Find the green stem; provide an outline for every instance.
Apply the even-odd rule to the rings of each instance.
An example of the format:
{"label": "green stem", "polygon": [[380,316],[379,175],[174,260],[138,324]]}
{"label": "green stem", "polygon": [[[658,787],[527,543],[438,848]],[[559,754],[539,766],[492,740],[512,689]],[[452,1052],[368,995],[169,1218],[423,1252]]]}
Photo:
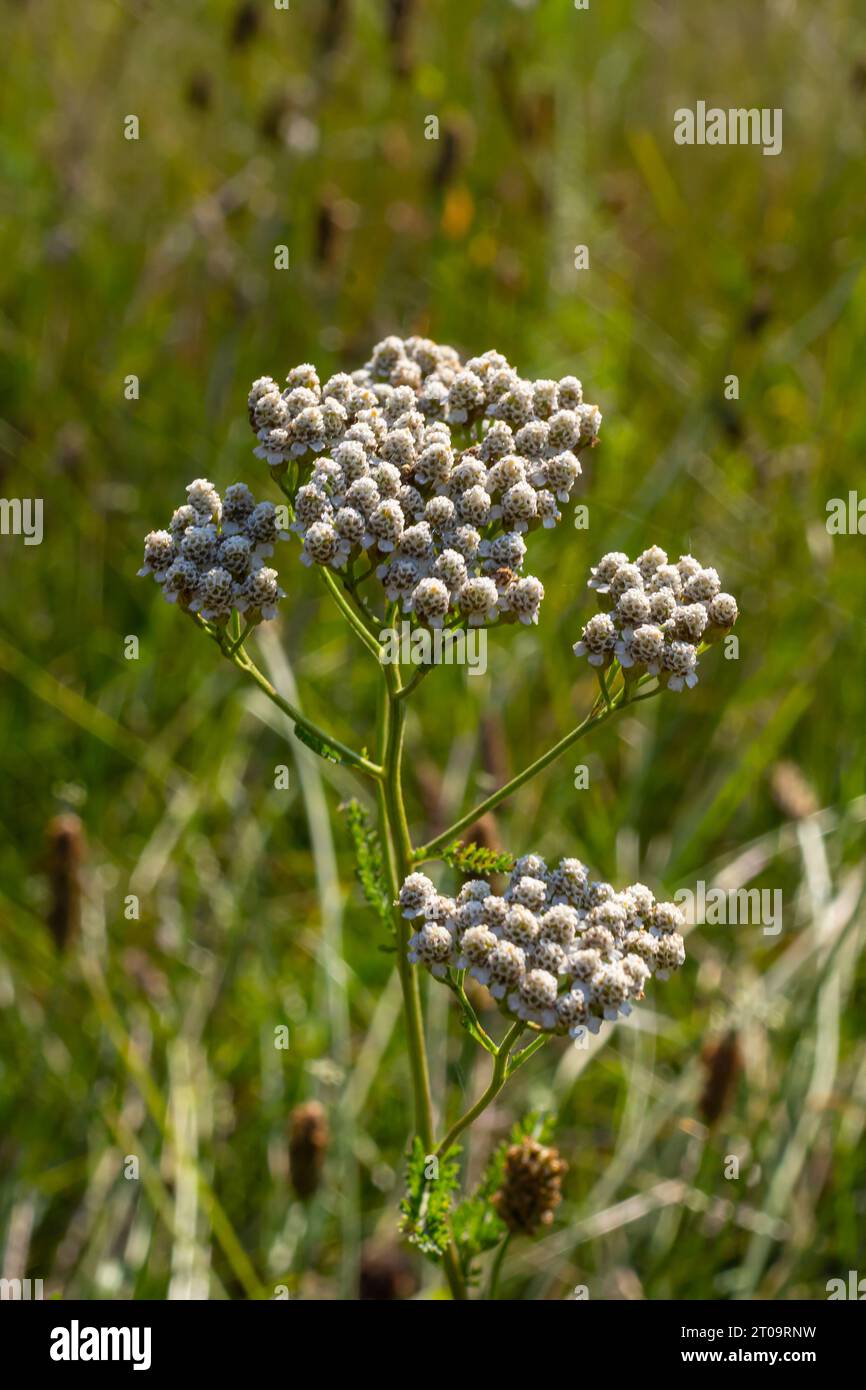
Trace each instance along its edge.
{"label": "green stem", "polygon": [[600,666],[597,670],[598,681],[605,704],[609,710],[612,703],[610,693],[607,684],[606,674]]}
{"label": "green stem", "polygon": [[509,1077],[547,1043],[550,1039],[550,1034],[545,1032],[540,1034],[530,1043],[512,1055],[511,1062],[508,1073]]}
{"label": "green stem", "polygon": [[[378,726],[378,750],[385,772],[384,779],[377,784],[377,799],[385,851],[386,869],[391,897],[396,901],[403,880],[409,871],[412,850],[402,793],[402,755],[405,709],[398,701],[401,687],[399,670],[393,666],[383,666],[384,680],[380,696]],[[403,998],[407,1046],[413,1087],[416,1129],[428,1154],[435,1153],[433,1113],[418,975],[408,960],[408,941],[411,931],[399,908],[395,906],[397,962]],[[443,1267],[453,1298],[461,1301],[467,1298],[465,1282],[453,1240],[443,1255]]]}
{"label": "green stem", "polygon": [[247,637],[254,627],[254,623],[246,622],[237,638],[228,649],[228,655],[231,656],[242,649]]}
{"label": "green stem", "polygon": [[[395,702],[396,691],[399,687],[399,675],[395,667],[384,667],[385,681],[380,699],[379,720],[379,752],[384,770],[384,779],[378,788],[380,817],[383,828],[391,899],[396,901],[403,880],[409,872],[411,850],[401,792],[401,767],[404,712]],[[418,975],[408,960],[408,942],[411,931],[399,908],[395,907],[397,961],[402,990],[407,1032],[407,1043],[413,1086],[416,1128],[427,1151],[432,1152],[434,1140],[431,1095],[423,1028]]]}
{"label": "green stem", "polygon": [[629,699],[627,703],[632,704],[637,703],[652,698],[661,692],[660,691],[664,687],[659,686],[654,689],[643,694],[634,696]]}
{"label": "green stem", "polygon": [[460,972],[456,979],[448,975],[443,981],[456,996],[460,1002],[464,1015],[470,1026],[470,1032],[491,1055],[496,1056],[498,1052],[497,1046],[485,1031],[465,991],[461,978],[464,972]]}
{"label": "green stem", "polygon": [[319,566],[319,572],[325,584],[347,621],[370,653],[374,656],[377,661],[381,661],[382,648],[375,634],[368,625],[367,618],[372,618],[353,596],[349,597],[341,584],[327,567]]}
{"label": "green stem", "polygon": [[487,1301],[496,1300],[499,1279],[502,1267],[509,1245],[512,1233],[510,1231],[504,1238],[497,1249],[492,1265],[487,1291]]}
{"label": "green stem", "polygon": [[[489,811],[497,806],[559,757],[581,738],[624,707],[653,697],[659,693],[662,687],[658,685],[654,690],[638,695],[633,695],[624,687],[619,697],[604,709],[597,710],[596,705],[580,724],[538,759],[452,824],[447,830],[415,851],[413,863],[417,865],[437,856],[438,852],[445,847],[464,829],[473,824]],[[638,687],[653,678],[646,675],[638,683]]]}
{"label": "green stem", "polygon": [[279,708],[297,725],[339,754],[340,761],[379,781],[384,777],[383,769],[363,755],[356,752],[330,734],[321,729],[281,695],[258,669],[246,653],[226,651],[228,658],[246,675],[253,680],[274,704]]}
{"label": "green stem", "polygon": [[451,1149],[459,1136],[491,1103],[499,1093],[504,1085],[509,1073],[508,1063],[510,1050],[527,1025],[522,1021],[517,1021],[511,1027],[500,1045],[495,1061],[490,1083],[478,1101],[457,1120],[435,1151],[437,1155],[443,1155]]}
{"label": "green stem", "polygon": [[603,723],[622,706],[623,700],[597,713],[588,715],[585,720],[538,759],[452,824],[448,829],[415,852],[414,862],[418,864],[434,857],[467,827],[473,824],[489,811],[497,806],[559,757],[583,736]]}
{"label": "green stem", "polygon": [[408,698],[420,684],[423,679],[434,669],[432,664],[420,667],[412,678],[399,692],[396,698],[400,700],[404,700]]}

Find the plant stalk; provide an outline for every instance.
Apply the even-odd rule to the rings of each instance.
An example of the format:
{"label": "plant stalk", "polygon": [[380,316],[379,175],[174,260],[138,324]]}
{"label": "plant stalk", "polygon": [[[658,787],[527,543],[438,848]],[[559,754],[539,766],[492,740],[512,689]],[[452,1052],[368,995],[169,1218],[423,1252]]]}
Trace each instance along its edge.
{"label": "plant stalk", "polygon": [[418,864],[435,857],[444,848],[464,829],[473,824],[489,811],[493,809],[559,757],[582,737],[605,722],[621,707],[625,701],[621,700],[595,714],[590,714],[574,729],[544,754],[496,791],[463,815],[441,834],[415,851],[413,863]]}
{"label": "plant stalk", "polygon": [[458,1119],[436,1149],[436,1153],[441,1156],[451,1148],[459,1136],[491,1103],[499,1093],[504,1085],[508,1075],[509,1052],[526,1026],[523,1021],[518,1020],[511,1027],[500,1045],[494,1064],[491,1080],[487,1088],[477,1102]]}
{"label": "plant stalk", "polygon": [[246,653],[236,650],[225,654],[245,675],[250,677],[276,706],[282,710],[292,721],[340,755],[340,761],[381,782],[384,774],[382,767],[374,763],[362,754],[357,753],[332,735],[321,729],[281,695],[255,665]]}

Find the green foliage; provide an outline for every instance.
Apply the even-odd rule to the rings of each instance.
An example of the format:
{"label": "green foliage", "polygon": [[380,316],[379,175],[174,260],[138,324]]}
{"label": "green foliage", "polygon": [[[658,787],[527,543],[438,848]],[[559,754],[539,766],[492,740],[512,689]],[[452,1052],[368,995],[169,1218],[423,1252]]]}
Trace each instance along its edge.
{"label": "green foliage", "polygon": [[506,1151],[510,1146],[529,1136],[544,1144],[550,1142],[555,1124],[555,1114],[532,1112],[513,1124],[508,1138],[497,1145],[490,1157],[475,1191],[456,1206],[453,1214],[452,1223],[455,1241],[466,1277],[472,1282],[477,1282],[477,1271],[472,1263],[477,1257],[494,1248],[507,1233],[507,1229],[491,1203],[491,1199],[502,1183]]}
{"label": "green foliage", "polygon": [[452,1220],[454,1239],[466,1281],[477,1284],[478,1272],[475,1262],[479,1256],[496,1247],[507,1234],[507,1228],[490,1202],[488,1196],[477,1193],[464,1199],[455,1209]]}
{"label": "green foliage", "polygon": [[460,1181],[459,1148],[453,1148],[439,1158],[426,1154],[421,1139],[416,1135],[407,1161],[406,1176],[406,1194],[401,1203],[401,1229],[411,1243],[430,1259],[439,1260],[450,1242],[449,1220],[453,1194],[458,1190]]}
{"label": "green foliage", "polygon": [[354,797],[343,807],[353,844],[355,857],[355,872],[367,902],[387,928],[393,932],[393,920],[391,900],[387,886],[382,846],[379,835],[372,823],[368,813]]}
{"label": "green foliage", "polygon": [[456,971],[456,979],[450,971],[444,982],[455,994],[460,1004],[461,1012],[460,1017],[461,1025],[484,1049],[492,1054],[496,1053],[496,1046],[482,1028],[478,1018],[465,992],[464,985],[465,971]]}
{"label": "green foliage", "polygon": [[533,1111],[515,1122],[510,1132],[509,1140],[503,1146],[503,1155],[506,1148],[513,1144],[518,1144],[525,1138],[531,1138],[542,1144],[547,1145],[552,1141],[556,1125],[556,1116],[554,1112]]}
{"label": "green foliage", "polygon": [[[285,1258],[288,1194],[280,1158],[287,1110],[317,1088],[340,1136],[311,1257],[294,1263],[301,1293],[354,1298],[338,1271],[359,1269],[361,1241],[394,1225],[395,1196],[366,1167],[402,1168],[410,1090],[396,988],[380,1009],[395,962],[359,893],[340,898],[355,869],[349,835],[332,837],[302,780],[271,795],[273,766],[286,761],[285,727],[263,722],[238,671],[136,571],[144,532],[163,525],[197,473],[282,501],[245,418],[250,381],[311,360],[323,375],[354,368],[385,333],[428,333],[468,354],[497,347],[527,376],[577,374],[606,417],[575,496],[590,508],[590,530],[537,530],[530,565],[547,590],[538,626],[497,623],[488,635],[488,675],[437,667],[413,694],[406,732],[407,808],[418,841],[561,738],[597,695],[595,679],[570,651],[594,605],[586,570],[607,550],[694,551],[742,601],[740,659],[706,652],[694,691],[646,702],[544,773],[495,813],[501,844],[553,858],[574,853],[619,883],[618,858],[663,896],[730,870],[785,894],[786,926],[776,939],[755,928],[695,928],[685,969],[649,996],[639,1026],[603,1029],[576,1075],[558,1038],[520,1067],[496,1102],[504,1130],[548,1088],[570,1170],[556,1258],[512,1268],[513,1296],[556,1300],[575,1264],[603,1297],[618,1266],[635,1270],[647,1299],[726,1298],[745,1267],[756,1297],[815,1299],[830,1275],[863,1265],[866,916],[854,901],[864,856],[866,741],[847,734],[862,725],[865,538],[825,533],[826,502],[863,486],[866,202],[862,195],[866,9],[851,2],[820,8],[821,43],[800,22],[806,6],[698,5],[659,42],[636,0],[590,5],[500,3],[411,5],[412,25],[385,26],[380,0],[305,8],[343,16],[331,37],[262,3],[258,35],[229,41],[240,0],[188,5],[4,5],[3,168],[17,216],[0,218],[2,336],[0,450],[4,497],[45,497],[45,544],[0,537],[0,995],[0,1212],[30,1211],[27,1271],[67,1298],[166,1298],[176,1268],[207,1269],[210,1297],[244,1295],[209,1219],[196,1222],[194,1262],[172,1222],[174,1159],[157,1125],[136,1119],[142,1066],[160,1115],[186,1097],[199,1108],[197,1164],[259,1274]],[[270,637],[290,660],[309,716],[353,748],[372,738],[378,674],[291,541],[273,557],[290,600],[247,643],[256,660]],[[86,822],[92,931],[124,1040],[114,1048],[74,947],[59,957],[47,932],[46,825],[71,805]],[[738,104],[761,106],[784,87],[786,150],[775,160],[747,148],[674,147],[670,117],[684,93],[739,92]],[[714,1079],[703,1048],[730,1027],[757,1056],[710,1127]],[[593,1236],[586,1220],[686,1173],[691,1199]],[[473,1044],[450,1008],[448,1038],[437,1035],[436,1073],[468,1087]],[[821,815],[799,824],[773,790],[778,761],[800,768]],[[818,1013],[816,988],[834,929],[850,913],[839,978]],[[346,767],[309,759],[330,806],[354,793]],[[360,1111],[340,1103],[360,1057],[375,1058]],[[113,1153],[141,1153],[143,1183],[112,1183]],[[422,118],[448,92],[442,141],[423,141]],[[258,1046],[284,1017],[292,1027],[290,1052]],[[738,1186],[723,1176],[731,1146],[747,1157]],[[590,243],[591,270],[572,270],[573,240]],[[273,270],[273,245],[291,242],[292,270]],[[140,920],[123,918],[124,885],[141,896]],[[122,138],[125,112],[141,113],[141,140]],[[140,636],[140,660],[121,658],[125,633]],[[123,399],[125,373],[140,374],[140,400]],[[590,765],[589,787],[574,789],[574,762]],[[723,396],[726,374],[739,373],[739,398]]]}
{"label": "green foliage", "polygon": [[493,874],[510,872],[515,862],[515,857],[507,853],[498,853],[475,843],[467,844],[457,839],[443,851],[441,857],[448,865],[457,869],[464,874]]}

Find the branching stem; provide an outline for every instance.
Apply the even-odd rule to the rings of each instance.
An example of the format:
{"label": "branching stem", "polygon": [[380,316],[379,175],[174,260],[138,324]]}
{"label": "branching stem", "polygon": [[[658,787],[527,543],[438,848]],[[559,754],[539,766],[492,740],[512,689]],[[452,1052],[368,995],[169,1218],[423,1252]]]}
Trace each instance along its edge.
{"label": "branching stem", "polygon": [[333,749],[343,763],[380,782],[384,776],[383,768],[361,754],[356,752],[329,733],[324,731],[281,695],[255,665],[247,653],[236,648],[223,648],[225,654],[239,670],[256,684],[270,700],[298,726],[303,729],[319,742]]}
{"label": "branching stem", "polygon": [[319,566],[319,571],[325,584],[344,617],[367,649],[377,661],[381,661],[382,648],[374,631],[369,624],[372,616],[360,602],[355,595],[340,582],[326,566]]}
{"label": "branching stem", "polygon": [[417,865],[435,857],[465,829],[473,824],[528,782],[558,758],[582,737],[605,722],[615,713],[635,699],[649,698],[649,695],[629,698],[624,690],[619,698],[608,706],[598,711],[594,708],[580,724],[544,754],[500,788],[459,818],[444,832],[415,851],[413,862]]}
{"label": "branching stem", "polygon": [[509,1073],[509,1055],[512,1047],[526,1027],[524,1021],[517,1021],[510,1028],[499,1047],[495,1058],[493,1071],[490,1083],[477,1102],[458,1119],[438,1146],[435,1151],[440,1156],[448,1152],[462,1132],[486,1109],[499,1093],[504,1085]]}
{"label": "branching stem", "polygon": [[[368,574],[343,582],[324,566],[319,573],[344,618],[379,665],[383,676],[378,702],[376,763],[319,728],[279,693],[256,667],[243,646],[251,626],[231,635],[194,615],[199,625],[218,644],[223,654],[302,730],[333,751],[343,763],[374,779],[388,890],[393,902],[398,968],[402,991],[408,1053],[415,1112],[415,1128],[428,1155],[446,1155],[460,1136],[500,1093],[509,1076],[547,1042],[547,1034],[539,1035],[517,1053],[511,1051],[528,1025],[521,1020],[512,1024],[498,1047],[484,1030],[463,989],[462,978],[447,981],[460,1000],[470,1031],[493,1058],[493,1072],[485,1092],[454,1124],[438,1144],[435,1139],[433,1110],[418,972],[408,960],[408,941],[412,930],[396,905],[401,884],[414,865],[433,858],[465,829],[517,791],[591,730],[598,727],[625,705],[653,696],[659,687],[640,696],[635,692],[643,681],[612,696],[606,679],[600,675],[601,691],[585,720],[534,762],[460,818],[443,833],[416,850],[412,844],[404,802],[402,764],[407,700],[432,668],[422,666],[404,686],[399,666],[382,660],[383,652],[376,630],[377,620],[356,591]],[[454,1300],[468,1298],[463,1269],[453,1238],[443,1252],[443,1268]],[[498,1248],[491,1270],[488,1297],[495,1297],[497,1282],[508,1243],[507,1237]],[[385,622],[396,621],[396,605],[390,605]]]}

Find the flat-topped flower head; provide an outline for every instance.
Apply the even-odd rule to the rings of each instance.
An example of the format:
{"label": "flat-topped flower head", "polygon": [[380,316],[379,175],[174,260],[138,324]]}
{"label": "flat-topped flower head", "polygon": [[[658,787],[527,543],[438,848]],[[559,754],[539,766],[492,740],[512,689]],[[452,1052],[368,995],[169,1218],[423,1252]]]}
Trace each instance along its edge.
{"label": "flat-topped flower head", "polygon": [[542,939],[551,941],[564,948],[569,946],[574,942],[580,920],[576,909],[565,903],[559,903],[551,906],[539,916],[539,924]]}
{"label": "flat-topped flower head", "polygon": [[482,906],[479,902],[470,900],[462,903],[456,903],[449,925],[455,935],[457,942],[460,943],[466,931],[471,927],[482,925]]}
{"label": "flat-topped flower head", "polygon": [[498,459],[489,469],[486,478],[486,485],[491,495],[504,494],[513,487],[526,482],[527,477],[528,461],[515,454],[508,454]]}
{"label": "flat-topped flower head", "polygon": [[454,949],[454,938],[448,928],[442,924],[427,921],[410,939],[409,959],[411,963],[424,963],[435,977],[444,977]]}
{"label": "flat-topped flower head", "polygon": [[685,951],[683,938],[678,932],[671,932],[658,939],[655,961],[655,972],[658,979],[667,980],[685,961]]}
{"label": "flat-topped flower head", "polygon": [[658,567],[645,582],[646,591],[651,595],[664,591],[670,591],[677,602],[682,601],[683,591],[683,579],[676,565],[663,565]]}
{"label": "flat-topped flower head", "polygon": [[138,572],[139,576],[153,574],[157,581],[161,583],[178,554],[175,540],[169,531],[162,530],[148,533],[145,539],[144,557],[142,567]]}
{"label": "flat-topped flower head", "polygon": [[534,912],[540,911],[546,902],[547,894],[547,884],[546,879],[536,878],[527,874],[522,876],[508,890],[505,896],[515,903]]}
{"label": "flat-topped flower head", "polygon": [[572,980],[573,986],[581,988],[584,999],[591,999],[591,990],[582,989],[598,974],[602,964],[602,954],[600,950],[587,944],[581,937],[571,950],[567,954],[567,970]]}
{"label": "flat-topped flower head", "polygon": [[459,954],[456,963],[458,968],[470,968],[477,971],[484,969],[491,955],[499,943],[499,939],[487,926],[480,924],[468,928],[461,936]]}
{"label": "flat-topped flower head", "polygon": [[528,575],[521,578],[514,578],[507,586],[499,602],[500,609],[516,617],[518,621],[526,625],[537,624],[540,606],[544,596],[544,587],[536,576]]}
{"label": "flat-topped flower head", "polygon": [[215,622],[225,621],[230,615],[235,602],[236,587],[232,575],[224,568],[215,566],[200,576],[196,589],[195,596],[190,606],[191,611],[200,613],[203,618]]}
{"label": "flat-topped flower head", "polygon": [[458,599],[462,610],[468,619],[469,626],[482,626],[495,620],[498,612],[498,591],[494,582],[482,575],[466,580],[459,592]]}
{"label": "flat-topped flower head", "polygon": [[466,560],[457,550],[445,549],[437,557],[433,565],[434,575],[444,583],[449,591],[452,601],[454,596],[468,580],[468,574]]}
{"label": "flat-topped flower head", "polygon": [[542,934],[537,937],[527,952],[527,968],[542,970],[551,975],[556,979],[566,971],[566,962],[567,952],[565,948],[548,937]]}
{"label": "flat-topped flower head", "polygon": [[184,532],[180,542],[180,553],[183,558],[194,564],[201,570],[209,568],[216,557],[219,539],[216,527],[209,524],[189,526]]}
{"label": "flat-topped flower head", "polygon": [[409,942],[409,962],[425,967],[439,980],[464,970],[489,989],[503,1013],[541,1031],[579,1036],[585,1029],[596,1034],[604,1023],[626,1015],[643,997],[651,975],[667,978],[685,959],[682,912],[674,903],[657,903],[649,887],[637,882],[618,893],[610,883],[591,879],[584,863],[565,857],[551,870],[539,855],[525,855],[512,869],[505,897],[496,896],[485,878],[465,882],[456,899],[440,897],[429,878],[416,872],[405,879],[398,901],[404,916],[421,918],[425,924]]}
{"label": "flat-topped flower head", "polygon": [[588,905],[588,896],[590,877],[588,869],[578,858],[563,858],[550,876],[549,883],[554,903],[566,903],[574,908],[585,909]]}
{"label": "flat-topped flower head", "polygon": [[707,606],[708,621],[712,626],[727,629],[733,626],[738,616],[738,604],[732,595],[720,592],[711,599]]}
{"label": "flat-topped flower head", "polygon": [[256,505],[252,491],[243,483],[235,483],[226,488],[222,498],[221,517],[223,535],[230,535],[242,531],[243,527]]}
{"label": "flat-topped flower head", "polygon": [[505,898],[492,893],[485,897],[482,903],[482,921],[498,934],[503,933],[505,921],[509,910],[509,904]]}
{"label": "flat-topped flower head", "polygon": [[473,902],[483,903],[491,894],[490,884],[485,880],[479,879],[477,880],[469,880],[463,884],[457,896],[458,905]]}
{"label": "flat-topped flower head", "polygon": [[587,586],[595,591],[603,611],[588,620],[573,651],[596,667],[609,667],[614,658],[632,682],[655,676],[668,690],[677,691],[697,685],[699,657],[709,644],[728,633],[739,615],[735,598],[721,591],[717,570],[703,566],[691,555],[682,555],[676,564],[669,563],[666,553],[655,545],[641,553],[634,565],[623,552],[609,552],[591,571]]}
{"label": "flat-topped flower head", "polygon": [[343,554],[338,533],[329,519],[316,522],[307,529],[304,539],[304,551],[301,558],[304,565],[323,564],[338,565]]}
{"label": "flat-topped flower head", "polygon": [[236,580],[242,580],[249,574],[253,561],[253,547],[250,538],[240,533],[228,535],[219,546],[219,561],[222,566],[229,571]]}
{"label": "flat-topped flower head", "polygon": [[649,621],[654,625],[659,627],[672,618],[677,608],[677,599],[673,590],[666,585],[659,589],[648,593],[650,616]]}
{"label": "flat-topped flower head", "polygon": [[163,595],[169,603],[181,603],[181,606],[188,606],[194,597],[199,579],[199,572],[197,567],[189,561],[179,558],[173,562],[164,575],[162,582]]}
{"label": "flat-topped flower head", "polygon": [[221,499],[214,486],[208,479],[199,478],[195,480],[187,486],[186,490],[189,504],[199,516],[201,524],[219,521],[221,512]]}
{"label": "flat-topped flower head", "polygon": [[428,877],[420,872],[410,874],[405,880],[400,890],[398,902],[402,910],[402,916],[410,919],[420,915],[428,900],[435,895],[434,885]]}
{"label": "flat-topped flower head", "polygon": [[[439,591],[428,588],[406,610],[411,623],[427,623],[425,594],[436,593],[435,618],[445,625],[487,626],[503,616],[508,623],[536,624],[545,595],[542,582],[522,570],[527,541],[535,532],[559,526],[581,473],[580,452],[594,443],[601,420],[597,407],[585,405],[578,378],[524,380],[500,352],[483,352],[464,362],[453,348],[415,336],[404,339],[392,334],[377,343],[362,368],[334,374],[322,384],[311,362],[290,370],[283,390],[271,376],[256,379],[247,398],[257,453],[271,467],[293,504],[293,530],[301,544],[304,563],[344,569],[349,583],[371,567],[389,602],[396,588],[392,571],[381,572],[382,558],[421,560],[419,580],[440,579],[449,591],[449,607],[439,615]],[[226,527],[245,527],[251,508],[241,496],[227,500]],[[465,574],[444,574],[436,565],[448,551],[462,555]],[[214,519],[205,487],[195,497],[198,524]],[[422,523],[430,529],[430,544],[420,556],[415,549],[414,527]],[[333,520],[343,506],[365,519],[363,528],[355,517]],[[337,531],[336,546],[324,524]]]}
{"label": "flat-topped flower head", "polygon": [[514,1000],[508,1001],[518,1017],[544,1026],[550,1031],[554,1028],[556,1020],[557,978],[544,969],[530,969],[523,976]]}
{"label": "flat-topped flower head", "polygon": [[697,649],[693,644],[675,639],[665,645],[662,656],[663,671],[667,673],[666,682],[668,689],[677,691],[682,689],[684,685],[690,688],[697,684]]}
{"label": "flat-topped flower head", "polygon": [[546,862],[539,854],[527,854],[518,858],[511,873],[510,879],[511,885],[515,885],[525,876],[540,880],[546,883],[549,879],[549,872]]}
{"label": "flat-topped flower head", "polygon": [[656,902],[646,915],[646,924],[652,935],[658,937],[675,932],[681,932],[685,925],[685,919],[681,909],[678,905],[672,902]]}
{"label": "flat-topped flower head", "polygon": [[[272,553],[276,541],[287,538],[279,528],[276,508],[272,502],[257,503],[245,483],[230,484],[222,498],[210,480],[198,478],[187,486],[187,502],[174,511],[168,530],[150,532],[146,538],[144,563],[138,574],[154,576],[168,602],[222,628],[234,613],[243,614],[247,622],[257,623],[276,617],[279,601],[285,596],[274,571],[263,566],[263,558]],[[266,394],[264,385],[259,384],[259,400]]]}
{"label": "flat-topped flower head", "polygon": [[637,566],[630,564],[622,564],[610,580],[609,589],[611,600],[617,605],[626,592],[634,592],[643,589],[644,585],[642,576]]}
{"label": "flat-topped flower head", "polygon": [[285,597],[285,593],[279,585],[277,572],[271,568],[263,566],[250,574],[243,584],[240,597],[235,596],[235,605],[248,621],[252,620],[256,621],[273,619],[277,614],[279,601]]}
{"label": "flat-topped flower head", "polygon": [[441,628],[450,607],[451,598],[448,587],[437,577],[423,578],[412,592],[408,611],[414,611],[417,617],[432,628]]}
{"label": "flat-topped flower head", "polygon": [[677,607],[670,620],[671,626],[671,631],[676,639],[696,644],[700,642],[708,622],[708,614],[707,609],[702,603],[684,603]]}
{"label": "flat-topped flower head", "polygon": [[608,552],[591,571],[591,576],[588,582],[589,587],[595,589],[600,595],[609,592],[610,584],[621,566],[629,563],[627,555],[622,552]]}
{"label": "flat-topped flower head", "polygon": [[642,588],[631,587],[625,590],[620,594],[616,605],[615,614],[616,621],[623,631],[627,632],[643,624],[649,623],[651,616],[651,605],[650,598]]}
{"label": "flat-topped flower head", "polygon": [[633,630],[625,630],[615,646],[616,655],[622,667],[629,668],[636,665],[641,666],[651,675],[658,675],[661,670],[665,643],[663,630],[651,624],[643,624]]}
{"label": "flat-topped flower head", "polygon": [[658,546],[654,545],[643,551],[637,558],[636,564],[646,582],[658,571],[660,566],[668,565],[668,557],[665,551]]}
{"label": "flat-topped flower head", "polygon": [[619,961],[602,964],[591,982],[595,997],[602,1010],[604,1019],[613,1020],[622,1012],[629,1012],[628,1000],[631,993],[630,980]]}
{"label": "flat-topped flower head", "polygon": [[600,613],[593,616],[583,628],[580,639],[572,648],[577,656],[586,655],[590,665],[601,667],[609,662],[620,639],[618,630],[612,617],[606,613]]}

